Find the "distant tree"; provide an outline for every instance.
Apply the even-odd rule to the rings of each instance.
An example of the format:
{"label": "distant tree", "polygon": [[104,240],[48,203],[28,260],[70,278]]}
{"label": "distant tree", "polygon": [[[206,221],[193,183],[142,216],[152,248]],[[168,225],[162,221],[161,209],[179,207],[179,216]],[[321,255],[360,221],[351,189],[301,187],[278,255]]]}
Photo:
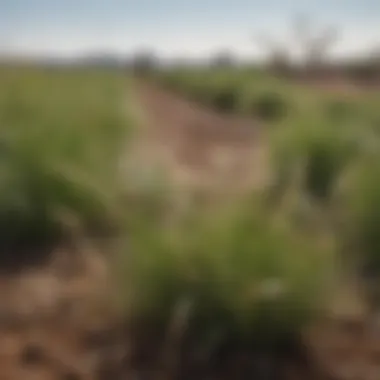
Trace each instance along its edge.
{"label": "distant tree", "polygon": [[235,58],[232,52],[227,50],[225,50],[218,52],[211,60],[211,66],[220,68],[227,67],[233,67],[235,64]]}
{"label": "distant tree", "polygon": [[353,62],[350,62],[345,65],[345,72],[350,78],[363,84],[378,84],[380,80],[380,50],[378,46],[365,57],[364,57]]}
{"label": "distant tree", "polygon": [[370,66],[372,66],[376,76],[378,79],[380,76],[380,46],[376,46],[371,52],[368,59]]}
{"label": "distant tree", "polygon": [[280,75],[288,75],[291,71],[291,62],[290,55],[287,48],[282,44],[275,41],[270,35],[262,34],[257,36],[256,40],[263,50],[267,52],[267,64],[269,69],[273,72]]}
{"label": "distant tree", "polygon": [[326,59],[329,52],[338,39],[339,34],[336,28],[331,26],[325,27],[320,30],[313,30],[311,20],[306,15],[297,15],[293,23],[293,28],[294,38],[297,46],[301,52],[302,65],[308,74],[318,73],[326,63]]}
{"label": "distant tree", "polygon": [[145,75],[151,73],[158,65],[158,60],[156,56],[153,52],[148,50],[144,50],[136,53],[135,54],[132,60],[132,64],[131,65],[134,72],[138,75]]}
{"label": "distant tree", "polygon": [[316,32],[312,30],[309,18],[303,15],[298,15],[295,19],[292,26],[292,36],[288,43],[284,42],[280,43],[268,35],[262,35],[255,39],[259,44],[268,54],[268,64],[271,69],[280,74],[286,74],[292,71],[294,65],[292,62],[291,40],[294,40],[296,46],[300,51],[301,65],[309,75],[319,72],[324,65],[327,54],[337,39],[338,35],[337,30],[331,27],[327,27],[321,30]]}

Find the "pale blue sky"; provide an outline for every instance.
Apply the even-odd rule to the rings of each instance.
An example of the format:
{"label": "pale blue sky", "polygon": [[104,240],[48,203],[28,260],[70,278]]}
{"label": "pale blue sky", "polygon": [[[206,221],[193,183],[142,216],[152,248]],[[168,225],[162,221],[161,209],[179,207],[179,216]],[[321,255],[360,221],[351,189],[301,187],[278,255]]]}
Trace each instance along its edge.
{"label": "pale blue sky", "polygon": [[340,43],[340,51],[348,52],[363,49],[380,40],[380,0],[186,0],[0,0],[0,49],[31,54],[47,54],[70,55],[95,50],[109,50],[125,53],[139,47],[151,47],[165,56],[185,55],[190,56],[197,56],[224,48],[228,48],[243,56],[255,55],[258,51],[251,37],[260,31],[266,31],[283,39],[292,15],[303,12],[313,16],[318,25],[333,24],[342,27],[342,37]]}

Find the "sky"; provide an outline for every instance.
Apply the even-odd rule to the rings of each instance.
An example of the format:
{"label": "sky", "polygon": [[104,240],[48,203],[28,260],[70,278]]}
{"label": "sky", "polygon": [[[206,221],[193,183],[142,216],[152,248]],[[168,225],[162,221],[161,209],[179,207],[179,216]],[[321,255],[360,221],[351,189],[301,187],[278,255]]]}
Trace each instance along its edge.
{"label": "sky", "polygon": [[99,51],[127,54],[138,49],[152,49],[163,57],[200,57],[222,50],[230,50],[240,57],[252,57],[265,53],[257,42],[257,35],[268,34],[276,41],[292,45],[289,26],[295,14],[308,14],[319,28],[329,25],[333,25],[339,28],[340,32],[334,54],[352,54],[363,51],[380,42],[380,0],[122,0],[0,0],[0,51],[28,55],[46,55],[67,57]]}

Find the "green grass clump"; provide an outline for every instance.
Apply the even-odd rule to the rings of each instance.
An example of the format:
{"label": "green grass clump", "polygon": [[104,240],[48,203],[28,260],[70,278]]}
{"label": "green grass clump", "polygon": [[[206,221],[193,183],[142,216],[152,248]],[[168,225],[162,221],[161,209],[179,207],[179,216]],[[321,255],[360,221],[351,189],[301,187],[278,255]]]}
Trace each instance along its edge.
{"label": "green grass clump", "polygon": [[311,200],[319,202],[326,202],[331,199],[336,185],[347,167],[355,158],[359,151],[359,134],[348,128],[344,129],[333,125],[328,120],[317,118],[309,121],[301,120],[288,126],[275,136],[273,148],[274,166],[277,180],[276,187],[281,185],[284,192],[288,186],[299,186],[302,192],[308,196]]}
{"label": "green grass clump", "polygon": [[250,108],[253,115],[264,121],[275,122],[280,120],[287,116],[289,106],[282,95],[276,92],[263,92],[253,99]]}
{"label": "green grass clump", "polygon": [[286,336],[299,333],[301,327],[317,314],[324,303],[333,270],[333,263],[331,251],[301,238],[290,229],[276,223],[267,215],[246,202],[229,209],[204,212],[198,211],[185,221],[169,229],[156,227],[144,228],[131,236],[127,263],[123,272],[124,284],[127,293],[129,317],[133,320],[137,320],[165,331],[179,318],[185,323],[187,332],[201,344],[208,344],[216,335],[219,342],[232,338],[241,342],[254,340],[263,344],[275,344]]}
{"label": "green grass clump", "polygon": [[121,108],[124,96],[123,81],[119,73],[81,69],[46,70],[34,67],[1,68],[0,75],[0,157],[0,244],[7,246],[23,245],[29,247],[55,241],[61,236],[64,229],[65,219],[69,216],[89,231],[105,231],[117,217],[117,200],[120,189],[119,160],[126,143],[127,132],[126,118]]}
{"label": "green grass clump", "polygon": [[210,105],[217,110],[223,112],[231,113],[236,111],[239,104],[239,89],[235,86],[231,84],[221,84],[218,86],[214,86],[214,88],[210,91],[209,100]]}
{"label": "green grass clump", "polygon": [[346,227],[344,239],[350,239],[350,248],[358,253],[363,261],[367,262],[368,267],[380,276],[380,239],[378,229],[380,218],[380,167],[376,157],[361,159],[349,172],[345,181],[340,187],[341,207],[341,212],[342,224]]}
{"label": "green grass clump", "polygon": [[380,170],[378,150],[378,144],[377,151],[366,155],[356,162],[349,171],[339,187],[335,204],[335,211],[337,223],[337,233],[340,244],[344,262],[349,268],[354,270],[366,287],[369,306],[378,310],[380,303],[380,294],[378,290],[380,282],[380,238],[379,234],[380,216]]}

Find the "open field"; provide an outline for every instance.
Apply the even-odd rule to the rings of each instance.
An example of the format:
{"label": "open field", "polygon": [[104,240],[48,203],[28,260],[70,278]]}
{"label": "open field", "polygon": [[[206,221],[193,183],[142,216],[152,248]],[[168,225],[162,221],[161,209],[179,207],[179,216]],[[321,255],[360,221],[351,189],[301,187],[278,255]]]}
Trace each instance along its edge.
{"label": "open field", "polygon": [[153,78],[141,80],[116,70],[58,69],[20,66],[0,68],[0,261],[0,378],[5,380],[44,379],[128,379],[144,376],[149,379],[214,379],[303,380],[307,378],[324,380],[373,379],[380,378],[380,342],[374,316],[379,303],[378,282],[380,274],[380,163],[380,125],[379,96],[374,93],[343,93],[297,84],[248,71],[188,71],[159,73]]}

